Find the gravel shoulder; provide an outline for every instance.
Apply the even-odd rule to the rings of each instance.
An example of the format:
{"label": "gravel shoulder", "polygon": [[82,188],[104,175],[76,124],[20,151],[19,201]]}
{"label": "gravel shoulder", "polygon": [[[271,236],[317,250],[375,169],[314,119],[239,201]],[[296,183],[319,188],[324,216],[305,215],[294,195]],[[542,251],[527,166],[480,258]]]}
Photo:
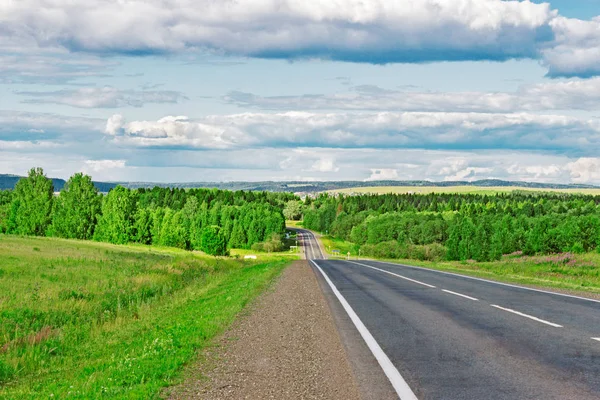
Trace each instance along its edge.
{"label": "gravel shoulder", "polygon": [[273,287],[259,298],[234,324],[212,349],[203,353],[198,364],[189,367],[186,375],[190,377],[182,384],[171,389],[168,395],[170,399],[333,399],[353,400],[360,398],[359,390],[329,307],[313,271],[306,261],[297,261],[285,270]]}

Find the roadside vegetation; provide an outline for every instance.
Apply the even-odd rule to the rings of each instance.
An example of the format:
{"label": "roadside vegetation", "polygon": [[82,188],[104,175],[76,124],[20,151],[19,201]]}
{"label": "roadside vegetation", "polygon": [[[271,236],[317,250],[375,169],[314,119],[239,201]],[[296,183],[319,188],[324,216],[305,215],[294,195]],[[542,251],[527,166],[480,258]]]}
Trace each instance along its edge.
{"label": "roadside vegetation", "polygon": [[[152,189],[129,189],[118,186],[105,195],[100,194],[88,175],[76,174],[68,180],[58,196],[54,195],[53,182],[39,168],[30,170],[28,177],[20,180],[13,191],[0,191],[0,233],[43,236],[98,241],[116,244],[136,243],[175,247],[188,250],[199,250],[212,255],[226,255],[230,248],[249,249],[253,246],[262,243],[267,246],[273,246],[273,242],[285,232],[285,219],[282,211],[294,211],[292,205],[300,202],[292,193],[232,192],[214,189],[173,189],[156,187]],[[281,243],[276,243],[278,248],[285,248]]]}
{"label": "roadside vegetation", "polygon": [[241,260],[233,258],[217,258],[177,249],[134,245],[115,245],[86,241],[0,235],[0,398],[157,398],[162,388],[177,382],[182,365],[195,358],[196,352],[227,327],[243,307],[267,286],[281,271],[287,262],[284,257],[262,254],[255,260]]}
{"label": "roadside vegetation", "polygon": [[330,254],[335,248],[344,256],[349,251],[353,257],[359,256],[390,260],[402,260],[416,264],[471,271],[514,280],[525,279],[531,283],[556,285],[572,289],[600,291],[600,197],[581,194],[534,193],[521,192],[492,195],[462,194],[401,194],[344,196],[323,194],[314,199],[308,199],[305,207],[303,224],[306,228],[327,234],[322,241]]}
{"label": "roadside vegetation", "polygon": [[99,193],[90,176],[75,173],[57,195],[51,182],[40,169],[33,169],[10,191],[0,191],[0,398],[157,398],[163,388],[176,382],[183,364],[193,359],[197,351],[227,327],[242,308],[272,281],[290,260],[298,257],[285,230],[284,209],[296,218],[300,200],[291,193],[231,192],[213,189],[128,189],[117,185],[106,194]]}

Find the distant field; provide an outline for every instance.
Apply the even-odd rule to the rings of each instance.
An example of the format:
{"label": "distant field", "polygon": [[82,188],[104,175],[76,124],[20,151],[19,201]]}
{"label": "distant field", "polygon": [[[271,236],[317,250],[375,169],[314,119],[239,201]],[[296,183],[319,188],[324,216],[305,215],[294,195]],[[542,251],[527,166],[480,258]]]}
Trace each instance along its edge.
{"label": "distant field", "polygon": [[486,194],[508,193],[515,191],[547,192],[568,193],[578,193],[592,195],[600,195],[600,189],[553,189],[527,188],[510,186],[502,187],[487,187],[465,186],[440,187],[430,186],[416,187],[414,186],[386,186],[382,187],[362,187],[334,190],[327,191],[328,193],[357,194],[364,194],[368,193],[375,194],[385,194],[392,193],[397,194],[410,193],[419,194],[442,193]]}
{"label": "distant field", "polygon": [[181,367],[196,357],[196,352],[227,327],[243,307],[263,290],[283,269],[290,257],[260,254],[257,261],[245,261],[228,258],[217,258],[170,248],[158,248],[138,245],[118,246],[101,243],[45,238],[34,238],[0,235],[0,398],[12,399],[55,398],[158,398],[163,387],[177,382]]}

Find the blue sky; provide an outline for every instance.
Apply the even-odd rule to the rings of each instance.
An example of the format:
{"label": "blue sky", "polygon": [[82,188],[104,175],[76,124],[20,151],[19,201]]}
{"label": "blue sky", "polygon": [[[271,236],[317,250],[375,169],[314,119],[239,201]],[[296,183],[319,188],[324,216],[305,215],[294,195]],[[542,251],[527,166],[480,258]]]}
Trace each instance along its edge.
{"label": "blue sky", "polygon": [[248,0],[213,2],[206,0],[90,1],[74,6],[68,0],[0,2],[0,173],[24,174],[32,166],[42,166],[49,176],[65,178],[81,170],[100,180],[175,181],[398,179],[467,180],[491,178],[548,182],[600,183],[600,4],[595,0],[541,2],[489,0],[330,0]]}

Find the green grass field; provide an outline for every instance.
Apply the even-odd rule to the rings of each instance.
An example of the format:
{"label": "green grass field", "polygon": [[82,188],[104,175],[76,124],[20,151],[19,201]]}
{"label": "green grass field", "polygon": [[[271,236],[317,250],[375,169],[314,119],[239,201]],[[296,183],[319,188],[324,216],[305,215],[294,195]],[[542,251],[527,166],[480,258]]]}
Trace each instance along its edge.
{"label": "green grass field", "polygon": [[485,194],[489,195],[501,193],[509,193],[515,191],[545,192],[568,193],[572,194],[576,193],[592,195],[600,195],[600,189],[543,189],[515,187],[477,187],[473,186],[429,187],[391,186],[386,187],[361,187],[344,189],[328,191],[328,193],[357,194],[387,194],[391,193],[398,194],[410,193],[419,194],[442,193],[479,194]]}
{"label": "green grass field", "polygon": [[[355,258],[358,254],[358,248],[360,247],[350,242],[328,236],[321,236],[320,240],[321,240],[324,249],[330,257],[339,258],[343,258],[347,257],[348,252]],[[337,249],[339,253],[334,252]]]}
{"label": "green grass field", "polygon": [[53,398],[158,398],[163,387],[178,382],[182,366],[195,358],[197,351],[228,326],[244,306],[266,288],[283,269],[290,258],[263,254],[255,261],[220,259],[174,249],[164,249],[142,246],[117,246],[100,243],[43,238],[28,238],[0,235],[0,398],[14,399]]}

